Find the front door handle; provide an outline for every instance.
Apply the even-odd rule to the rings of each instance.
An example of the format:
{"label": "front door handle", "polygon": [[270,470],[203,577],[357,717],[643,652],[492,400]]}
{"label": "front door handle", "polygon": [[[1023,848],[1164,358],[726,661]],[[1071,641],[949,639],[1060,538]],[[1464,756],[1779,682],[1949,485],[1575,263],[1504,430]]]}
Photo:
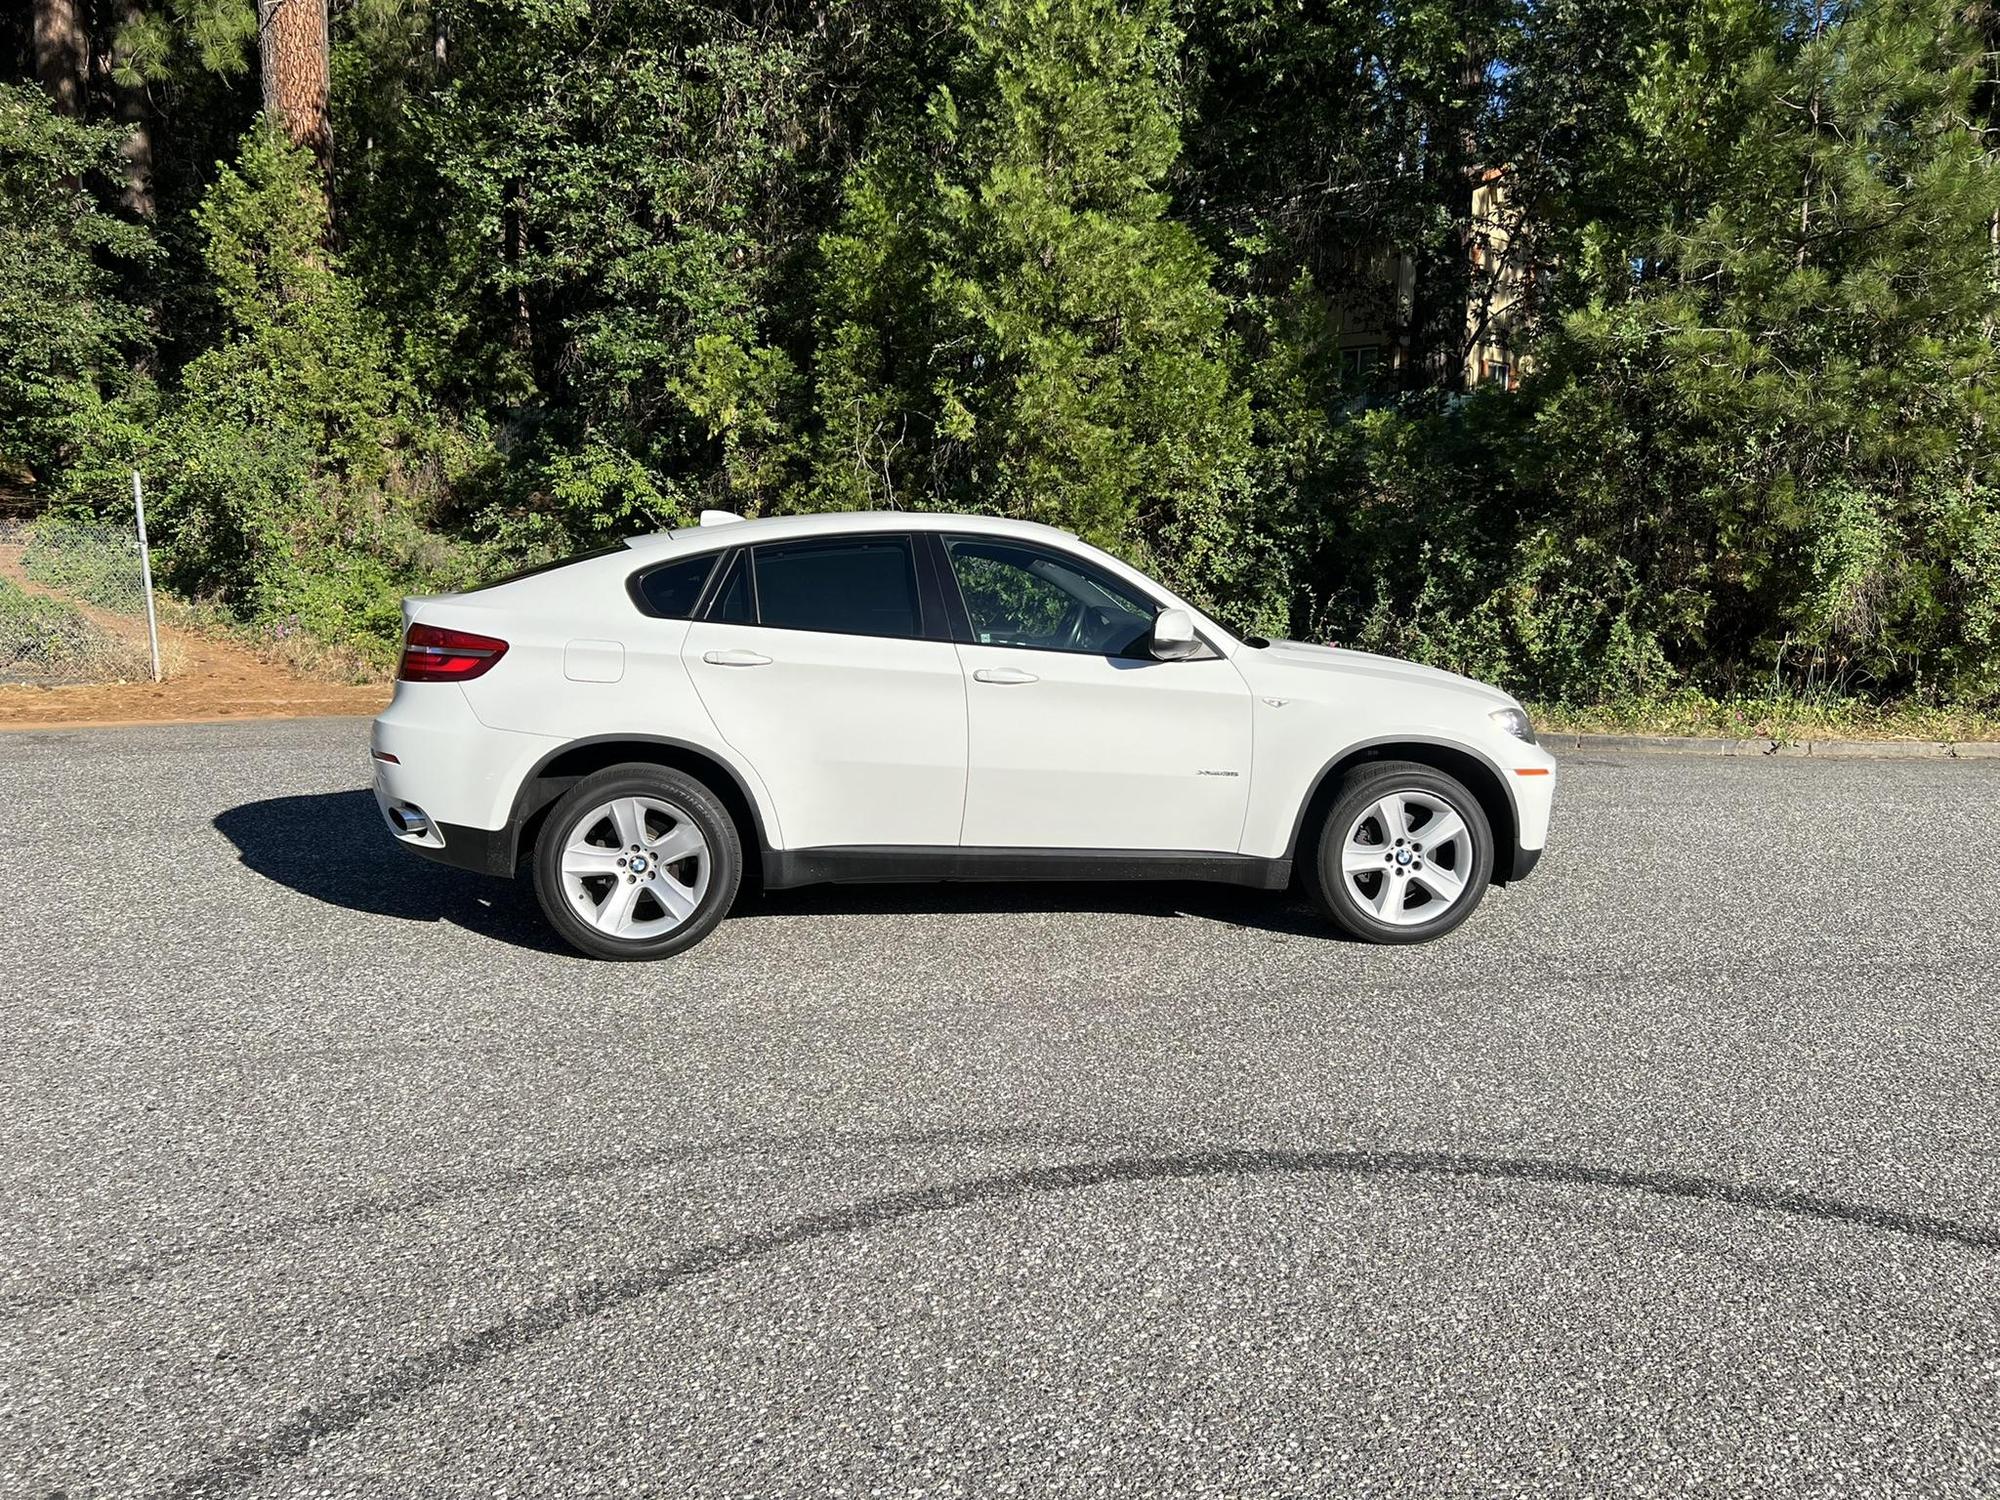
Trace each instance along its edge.
{"label": "front door handle", "polygon": [[704,652],[703,660],[710,665],[733,667],[752,667],[772,664],[772,658],[752,650],[741,649]]}
{"label": "front door handle", "polygon": [[1016,668],[1010,668],[980,669],[973,674],[976,681],[994,684],[1010,685],[1029,684],[1039,681],[1038,675]]}

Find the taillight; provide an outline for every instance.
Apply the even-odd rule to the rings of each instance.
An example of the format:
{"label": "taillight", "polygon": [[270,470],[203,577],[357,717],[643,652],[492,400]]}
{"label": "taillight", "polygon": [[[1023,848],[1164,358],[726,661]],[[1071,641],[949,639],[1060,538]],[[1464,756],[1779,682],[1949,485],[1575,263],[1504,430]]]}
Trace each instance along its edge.
{"label": "taillight", "polygon": [[398,673],[399,680],[415,682],[464,681],[480,676],[492,667],[509,648],[505,641],[480,635],[414,623],[407,632]]}

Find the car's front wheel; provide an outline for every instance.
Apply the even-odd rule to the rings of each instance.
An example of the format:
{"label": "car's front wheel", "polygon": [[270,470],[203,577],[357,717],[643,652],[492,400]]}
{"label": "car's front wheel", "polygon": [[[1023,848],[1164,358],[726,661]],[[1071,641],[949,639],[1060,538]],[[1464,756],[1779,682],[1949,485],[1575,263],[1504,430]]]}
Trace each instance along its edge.
{"label": "car's front wheel", "polygon": [[1346,933],[1376,943],[1414,943],[1441,936],[1467,919],[1478,905],[1491,878],[1494,854],[1491,827],[1477,799],[1456,779],[1429,767],[1409,762],[1379,762],[1354,772],[1335,796],[1318,831],[1314,857],[1306,864],[1306,884],[1317,905]]}
{"label": "car's front wheel", "polygon": [[741,878],[742,846],[733,819],[708,788],[690,775],[664,767],[628,763],[583,778],[555,804],[543,824],[534,851],[535,888],[544,911],[563,939],[586,954],[604,959],[653,959],[683,951],[709,934],[732,904]]}

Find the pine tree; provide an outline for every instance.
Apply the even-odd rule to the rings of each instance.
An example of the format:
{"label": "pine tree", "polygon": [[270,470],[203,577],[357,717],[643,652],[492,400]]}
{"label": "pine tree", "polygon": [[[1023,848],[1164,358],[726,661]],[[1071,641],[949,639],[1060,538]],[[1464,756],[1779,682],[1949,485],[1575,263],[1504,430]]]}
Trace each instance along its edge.
{"label": "pine tree", "polygon": [[1904,690],[1925,682],[1976,694],[2000,681],[1993,657],[2000,562],[1999,455],[1990,411],[2000,364],[1992,334],[2000,317],[1991,226],[2000,203],[2000,172],[1967,122],[1981,47],[1950,6],[1925,0],[1807,0],[1797,8],[1761,0],[1701,0],[1653,53],[1631,100],[1632,149],[1657,185],[1651,199],[1586,228],[1582,305],[1547,341],[1538,441],[1547,486],[1596,555],[1617,559],[1643,586],[1632,599],[1633,618],[1685,660],[1748,664],[1850,689]]}
{"label": "pine tree", "polygon": [[841,224],[822,240],[816,503],[967,507],[1041,520],[1130,551],[1142,537],[1158,538],[1185,581],[1202,573],[1217,521],[1241,506],[1249,437],[1248,403],[1233,381],[1224,301],[1210,283],[1212,261],[1188,228],[1167,218],[1163,184],[1180,145],[1165,87],[1176,40],[1162,3],[1119,4],[1112,0],[1002,0],[954,5],[955,49],[916,129],[877,147],[849,177]]}

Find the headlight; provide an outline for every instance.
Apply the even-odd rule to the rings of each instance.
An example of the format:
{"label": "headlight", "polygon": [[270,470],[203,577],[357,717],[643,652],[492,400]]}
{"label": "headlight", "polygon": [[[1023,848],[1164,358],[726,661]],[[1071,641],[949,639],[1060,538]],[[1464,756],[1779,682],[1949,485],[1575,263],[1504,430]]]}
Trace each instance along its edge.
{"label": "headlight", "polygon": [[1511,707],[1492,712],[1489,719],[1503,732],[1528,742],[1535,743],[1536,737],[1533,725],[1523,709]]}

